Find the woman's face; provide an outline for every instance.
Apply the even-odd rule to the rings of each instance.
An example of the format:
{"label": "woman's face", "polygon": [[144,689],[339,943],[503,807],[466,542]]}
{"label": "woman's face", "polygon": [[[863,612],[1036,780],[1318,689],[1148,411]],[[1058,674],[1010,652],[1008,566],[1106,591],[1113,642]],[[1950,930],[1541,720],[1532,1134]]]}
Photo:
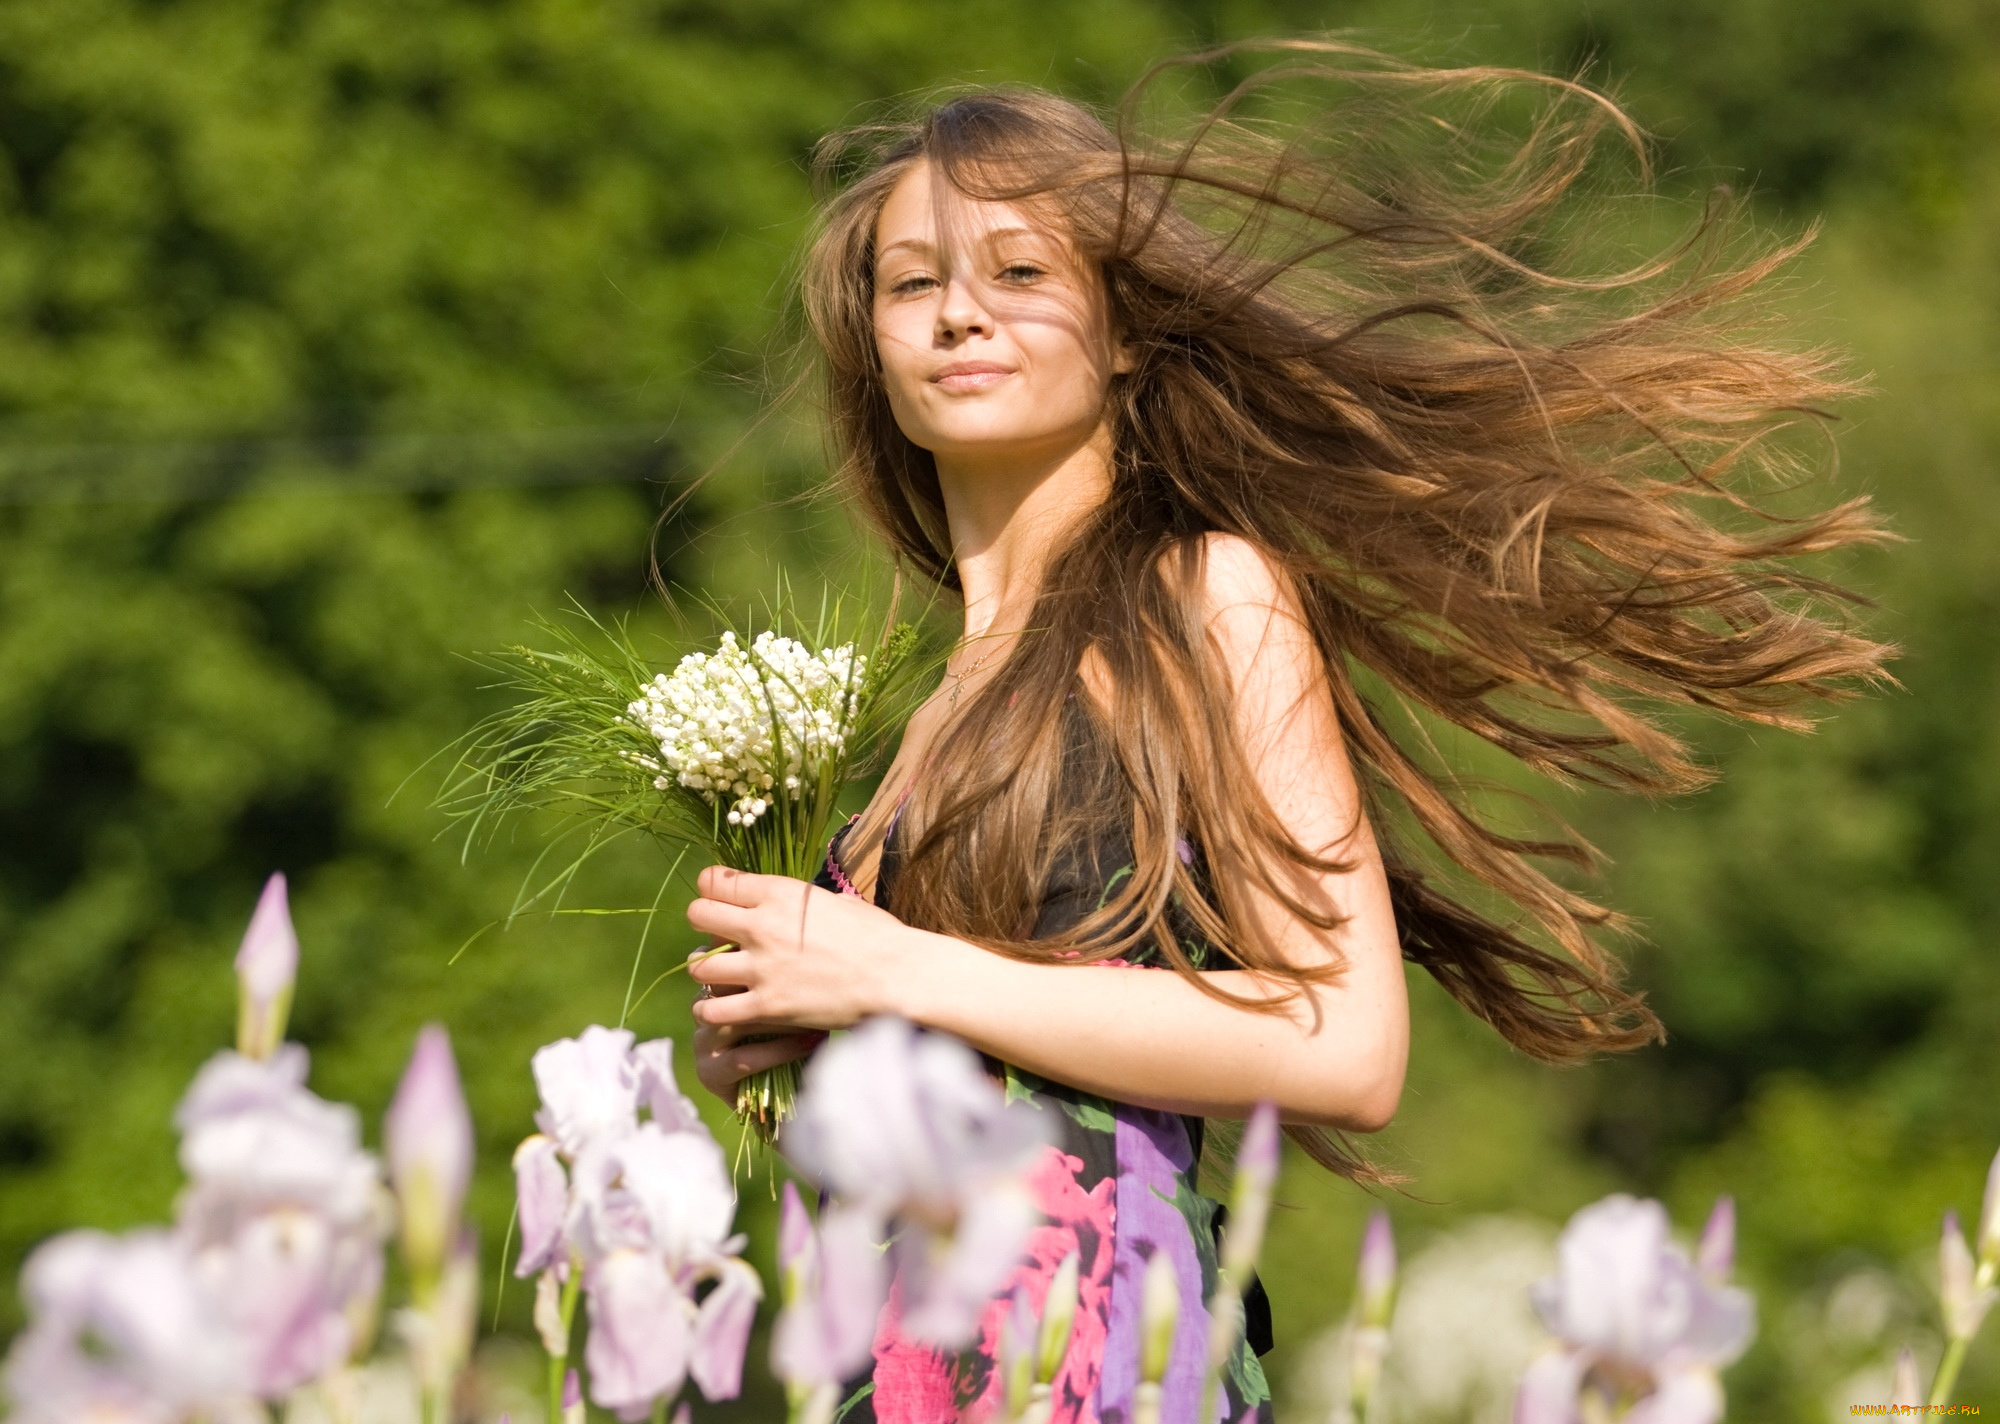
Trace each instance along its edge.
{"label": "woman's face", "polygon": [[891,407],[901,430],[913,443],[950,462],[1060,458],[1090,440],[1102,423],[1108,386],[1113,373],[1129,368],[1112,334],[1101,277],[1079,257],[1062,225],[1044,205],[976,200],[962,195],[923,163],[900,179],[883,206],[876,225],[874,328]]}

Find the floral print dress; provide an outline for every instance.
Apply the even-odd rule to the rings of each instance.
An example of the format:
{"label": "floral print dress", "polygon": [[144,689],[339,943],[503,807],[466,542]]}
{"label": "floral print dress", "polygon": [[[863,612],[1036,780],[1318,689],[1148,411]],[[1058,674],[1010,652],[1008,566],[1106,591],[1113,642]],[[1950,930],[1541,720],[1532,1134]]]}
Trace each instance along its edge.
{"label": "floral print dress", "polygon": [[[1029,1185],[1044,1216],[1012,1281],[987,1307],[977,1344],[955,1355],[907,1341],[898,1332],[898,1298],[893,1294],[878,1326],[871,1374],[852,1382],[835,1417],[842,1424],[980,1424],[999,1415],[1000,1380],[995,1365],[1001,1326],[1014,1289],[1023,1284],[1037,1312],[1059,1263],[1073,1250],[1080,1258],[1079,1303],[1068,1353],[1053,1386],[1053,1424],[1129,1424],[1138,1379],[1140,1286],[1151,1255],[1165,1251],[1176,1266],[1182,1306],[1165,1384],[1163,1424],[1196,1424],[1209,1324],[1205,1303],[1215,1289],[1221,1206],[1196,1190],[1204,1120],[1115,1102],[1003,1065],[992,1065],[1005,1079],[1008,1097],[1058,1115],[1059,1138],[1033,1169]],[[1258,1355],[1270,1348],[1270,1309],[1259,1285],[1246,1293],[1246,1332],[1224,1372],[1221,1418],[1231,1424],[1271,1424],[1273,1407]],[[1072,926],[1103,902],[1132,868],[1128,847],[1109,847],[1055,884],[1038,917],[1038,936]],[[817,885],[856,894],[839,861],[846,826],[834,838]],[[897,845],[892,825],[876,892],[877,903],[891,909]]]}

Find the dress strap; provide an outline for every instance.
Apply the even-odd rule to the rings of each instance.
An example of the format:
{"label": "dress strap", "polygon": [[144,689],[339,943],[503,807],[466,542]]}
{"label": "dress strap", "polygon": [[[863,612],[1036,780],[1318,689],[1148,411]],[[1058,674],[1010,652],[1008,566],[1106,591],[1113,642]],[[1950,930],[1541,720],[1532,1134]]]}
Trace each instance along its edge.
{"label": "dress strap", "polygon": [[838,852],[841,842],[859,819],[859,813],[855,813],[835,832],[829,843],[825,861],[826,873],[839,893],[860,897],[858,890],[846,873],[838,858]]}

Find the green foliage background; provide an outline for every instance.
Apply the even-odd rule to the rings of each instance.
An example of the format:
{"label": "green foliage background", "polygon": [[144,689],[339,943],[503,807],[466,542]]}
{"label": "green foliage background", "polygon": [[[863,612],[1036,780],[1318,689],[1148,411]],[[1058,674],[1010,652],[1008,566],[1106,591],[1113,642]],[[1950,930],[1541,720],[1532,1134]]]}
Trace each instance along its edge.
{"label": "green foliage background", "polygon": [[[231,1033],[230,953],[264,874],[288,870],[306,953],[294,1030],[315,1052],[315,1086],[378,1117],[420,1021],[451,1026],[481,1131],[476,1208],[493,1266],[508,1217],[507,1152],[530,1122],[529,1050],[619,1011],[634,945],[631,921],[569,919],[464,942],[508,903],[530,848],[504,844],[464,865],[410,773],[487,707],[465,654],[502,645],[569,592],[610,614],[640,606],[651,546],[674,579],[728,601],[844,557],[838,517],[797,497],[818,474],[809,442],[761,437],[650,543],[661,504],[749,427],[808,196],[801,158],[817,136],[885,98],[957,81],[1022,79],[1108,100],[1153,60],[1219,39],[1338,27],[1415,58],[1517,62],[1610,82],[1661,141],[1669,192],[1747,183],[1773,231],[1827,218],[1793,298],[1801,331],[1849,345],[1880,391],[1848,414],[1840,485],[1873,492],[1913,542],[1860,568],[1906,658],[1900,690],[1847,709],[1811,739],[1705,729],[1723,785],[1682,805],[1575,804],[1614,855],[1613,895],[1648,926],[1634,965],[1674,1032],[1666,1049],[1568,1074],[1529,1067],[1424,991],[1410,1095],[1388,1151],[1415,1175],[1415,1196],[1392,1203],[1407,1248],[1471,1211],[1520,1210],[1553,1219],[1613,1187],[1662,1194],[1690,1228],[1718,1189],[1737,1193],[1765,1332],[1732,1381],[1737,1419],[1819,1420],[1840,1377],[1935,1327],[1917,1314],[1865,1338],[1814,1326],[1840,1273],[1874,1262],[1918,1290],[1944,1206],[1976,1214],[1985,1158],[1999,1141],[2000,725],[1993,644],[2000,617],[2000,256],[1991,235],[2000,216],[2000,13],[1976,0],[1489,0],[959,0],[8,0],[0,26],[0,1274],[55,1229],[162,1219],[176,1186],[169,1112],[193,1069]],[[1341,1314],[1366,1198],[1295,1163],[1270,1256],[1283,1378],[1314,1331]],[[599,869],[594,904],[649,900],[662,866],[638,852]],[[685,1006],[678,987],[649,1000],[635,1027],[678,1034]],[[699,1417],[773,1417],[762,1382],[741,1407]],[[513,1291],[501,1322],[525,1330],[526,1291]],[[1991,1368],[1960,1397],[1996,1400]]]}

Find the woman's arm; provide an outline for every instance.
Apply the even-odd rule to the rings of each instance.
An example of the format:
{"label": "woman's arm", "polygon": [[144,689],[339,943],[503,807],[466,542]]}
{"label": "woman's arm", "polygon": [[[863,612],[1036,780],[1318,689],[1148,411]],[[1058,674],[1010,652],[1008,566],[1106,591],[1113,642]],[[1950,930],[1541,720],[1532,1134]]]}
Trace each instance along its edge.
{"label": "woman's arm", "polygon": [[[953,938],[912,929],[871,905],[778,878],[707,869],[688,917],[696,928],[735,941],[742,951],[706,959],[693,972],[704,983],[743,990],[697,1003],[706,1063],[762,1061],[732,1040],[756,1031],[841,1028],[875,1013],[896,1013],[947,1032],[1028,1071],[1121,1101],[1212,1116],[1241,1116],[1259,1099],[1274,1100],[1287,1119],[1372,1132],[1389,1122],[1401,1092],[1408,1034],[1404,979],[1387,885],[1311,637],[1288,591],[1253,546],[1229,537],[1209,539],[1204,598],[1213,645],[1232,681],[1236,732],[1270,807],[1304,847],[1349,868],[1298,875],[1295,894],[1330,908],[1340,921],[1333,930],[1317,930],[1265,892],[1253,894],[1253,911],[1272,944],[1297,968],[1344,964],[1337,979],[1310,987],[1276,1013],[1239,1008],[1210,997],[1175,972],[1021,963]],[[1281,987],[1245,971],[1214,973],[1217,985],[1245,997],[1279,998]]]}

